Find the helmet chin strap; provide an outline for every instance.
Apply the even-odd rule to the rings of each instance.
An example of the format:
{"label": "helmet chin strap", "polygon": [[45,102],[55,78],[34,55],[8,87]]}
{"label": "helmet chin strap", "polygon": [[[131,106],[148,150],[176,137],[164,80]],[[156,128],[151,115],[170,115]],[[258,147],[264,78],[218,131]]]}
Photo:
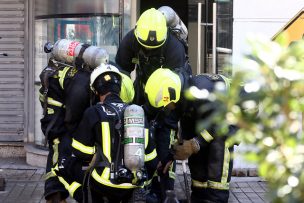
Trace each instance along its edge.
{"label": "helmet chin strap", "polygon": [[99,99],[102,104],[104,102],[106,97],[111,94],[111,92],[107,92],[107,93],[103,95],[99,95]]}

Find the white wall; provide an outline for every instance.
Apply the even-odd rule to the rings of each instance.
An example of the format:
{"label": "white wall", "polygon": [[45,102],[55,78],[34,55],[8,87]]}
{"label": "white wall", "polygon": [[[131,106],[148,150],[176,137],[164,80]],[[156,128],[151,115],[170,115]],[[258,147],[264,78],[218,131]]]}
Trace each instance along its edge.
{"label": "white wall", "polygon": [[233,17],[234,17],[233,30],[233,60],[238,61],[242,53],[246,52],[248,48],[246,44],[246,37],[250,34],[261,34],[267,37],[271,38],[292,18],[304,7],[304,0],[234,0]]}
{"label": "white wall", "polygon": [[[248,46],[246,43],[246,37],[249,35],[263,35],[267,37],[271,38],[292,18],[304,7],[304,0],[234,0],[233,17],[234,17],[233,30],[233,62],[238,64],[240,61],[240,57],[248,50]],[[238,156],[238,152],[240,152],[248,147],[241,144],[240,146],[236,147],[236,157],[234,163],[234,168],[256,168],[253,164],[246,163]]]}

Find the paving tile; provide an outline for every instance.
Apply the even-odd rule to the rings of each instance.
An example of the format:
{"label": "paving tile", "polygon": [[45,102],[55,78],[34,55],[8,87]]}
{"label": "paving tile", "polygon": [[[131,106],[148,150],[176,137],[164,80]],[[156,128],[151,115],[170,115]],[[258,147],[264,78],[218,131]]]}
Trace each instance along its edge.
{"label": "paving tile", "polygon": [[250,200],[245,193],[237,193],[236,197],[238,201],[242,203],[247,201],[248,203],[248,201],[251,202]]}
{"label": "paving tile", "polygon": [[237,193],[242,192],[244,191],[240,188],[233,188],[230,190],[234,193]]}
{"label": "paving tile", "polygon": [[229,197],[228,203],[239,203],[239,202],[235,196],[232,192],[230,192]]}
{"label": "paving tile", "polygon": [[250,187],[247,182],[238,182],[237,185],[241,188]]}
{"label": "paving tile", "polygon": [[[0,177],[5,175],[7,182],[5,191],[0,192],[0,202],[7,203],[13,202],[24,203],[46,203],[43,196],[44,188],[44,184],[43,175],[45,171],[43,168],[38,168],[23,166],[23,160],[12,161],[8,160],[0,160]],[[264,181],[257,177],[233,177],[230,186],[230,194],[229,203],[264,203],[269,202],[265,196],[267,193],[267,183]],[[185,193],[184,178],[182,172],[181,167],[179,167],[177,172],[176,179],[176,193],[179,199],[185,199]],[[70,198],[66,200],[69,203],[75,203],[77,202]],[[188,170],[187,172],[188,176],[187,176],[190,186],[190,175]],[[136,200],[135,203],[141,203],[144,201]],[[6,169],[2,167],[5,165]],[[20,164],[16,166],[15,164]],[[20,166],[20,169],[17,168]]]}
{"label": "paving tile", "polygon": [[268,191],[267,187],[267,183],[265,181],[262,181],[258,182],[261,187],[266,191]]}
{"label": "paving tile", "polygon": [[254,203],[263,203],[264,202],[263,199],[259,198],[261,197],[259,196],[254,192],[249,192],[245,194],[247,195],[247,197]]}
{"label": "paving tile", "polygon": [[246,193],[252,193],[255,191],[250,187],[240,187],[243,192]]}
{"label": "paving tile", "polygon": [[32,195],[37,186],[37,183],[29,183],[27,184],[26,184],[25,188],[20,195],[21,196],[25,198],[30,197],[32,197]]}
{"label": "paving tile", "polygon": [[256,194],[265,202],[269,202],[269,200],[267,198],[267,193],[265,192],[260,192]]}
{"label": "paving tile", "polygon": [[265,192],[265,189],[257,182],[248,182],[249,186],[253,189],[254,192]]}

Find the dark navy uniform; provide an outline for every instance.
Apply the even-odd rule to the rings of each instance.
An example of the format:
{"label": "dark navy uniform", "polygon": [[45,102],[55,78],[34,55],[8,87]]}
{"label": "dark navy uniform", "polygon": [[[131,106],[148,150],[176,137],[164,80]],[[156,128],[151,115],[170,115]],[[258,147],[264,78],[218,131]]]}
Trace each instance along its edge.
{"label": "dark navy uniform", "polygon": [[[84,174],[78,173],[81,161],[90,161],[95,153],[96,151],[96,159],[87,175],[89,180],[84,189],[87,189],[89,198],[92,197],[93,202],[102,202],[105,198],[112,203],[123,201],[127,201],[132,195],[133,189],[139,187],[138,185],[132,183],[133,178],[129,179],[114,179],[110,176],[116,159],[121,160],[123,159],[123,147],[121,138],[116,128],[118,121],[117,111],[121,120],[123,117],[123,113],[126,106],[122,101],[117,94],[111,93],[113,94],[108,95],[103,103],[98,103],[86,110],[77,130],[73,135],[72,145],[74,158],[73,159],[78,159],[72,168],[74,179],[66,180],[68,179],[61,180],[69,191],[73,191],[73,197],[80,202],[83,200],[82,188],[81,183],[73,181],[76,180],[82,180]],[[148,175],[151,178],[155,172],[157,163],[156,156],[157,156],[153,141],[149,137],[149,132],[146,128],[145,133],[146,140],[145,143],[146,147],[145,154],[145,165],[147,169]],[[122,167],[120,160],[117,164],[118,168]]]}
{"label": "dark navy uniform", "polygon": [[[188,59],[185,48],[182,42],[178,40],[175,36],[169,32],[165,44],[158,48],[148,49],[143,48],[138,42],[134,34],[134,30],[130,30],[125,36],[119,46],[116,57],[116,62],[121,68],[121,69],[130,73],[136,68],[136,79],[134,83],[135,91],[135,96],[134,103],[140,105],[145,105],[144,109],[150,123],[156,121],[153,129],[155,137],[158,155],[159,160],[166,160],[169,154],[171,146],[173,142],[177,128],[177,124],[179,119],[176,113],[164,114],[164,112],[158,113],[159,109],[153,109],[148,103],[145,98],[144,87],[145,84],[150,75],[157,69],[161,67],[170,69],[174,71],[187,77],[192,74],[191,68],[188,63]],[[169,189],[174,190],[174,181],[175,177],[174,170],[171,169],[170,173],[160,179],[166,179],[165,181],[161,181],[165,190]],[[153,185],[157,188],[159,184],[155,179]],[[170,176],[171,180],[167,180],[168,176]],[[162,191],[164,197],[165,191]]]}
{"label": "dark navy uniform", "polygon": [[169,32],[165,44],[158,48],[150,49],[146,49],[141,46],[138,42],[134,34],[134,29],[127,33],[121,42],[117,52],[116,59],[115,57],[116,62],[121,68],[123,70],[130,73],[135,69],[135,63],[137,66],[136,72],[135,91],[135,103],[139,105],[145,103],[144,94],[144,85],[151,74],[157,69],[161,67],[168,68],[177,72],[181,71],[186,74],[191,75],[192,73],[190,65],[188,64],[188,60],[185,48],[182,42],[178,40],[175,36]]}
{"label": "dark navy uniform", "polygon": [[[186,110],[181,120],[182,133],[183,139],[189,140],[190,139],[195,138],[200,145],[200,150],[198,153],[190,155],[188,162],[191,174],[192,184],[192,189],[191,202],[195,203],[202,202],[212,202],[221,203],[228,202],[229,194],[229,183],[231,178],[232,166],[233,161],[231,155],[233,151],[233,147],[228,147],[225,142],[228,135],[235,133],[237,127],[231,126],[229,128],[229,133],[225,136],[217,136],[215,129],[216,128],[216,124],[211,125],[208,129],[197,130],[197,122],[203,122],[212,113],[214,108],[216,108],[216,104],[206,100],[195,100],[193,101],[186,101]],[[193,77],[190,81],[190,86],[195,86],[199,89],[206,89],[211,93],[214,89],[215,83],[220,81],[226,83],[221,75],[202,74]],[[207,105],[209,109],[201,113],[198,109],[202,108]]]}
{"label": "dark navy uniform", "polygon": [[[41,121],[41,128],[46,138],[45,138],[49,145],[49,151],[46,169],[47,178],[45,182],[45,198],[48,199],[50,195],[60,191],[62,200],[68,197],[69,193],[59,181],[57,177],[51,172],[51,168],[55,167],[60,156],[71,156],[71,138],[70,136],[79,123],[85,110],[90,104],[90,92],[89,85],[90,73],[84,70],[73,67],[47,67],[41,74],[42,87],[40,89],[40,100],[44,110],[44,115]],[[53,73],[50,74],[44,71],[50,71]]]}

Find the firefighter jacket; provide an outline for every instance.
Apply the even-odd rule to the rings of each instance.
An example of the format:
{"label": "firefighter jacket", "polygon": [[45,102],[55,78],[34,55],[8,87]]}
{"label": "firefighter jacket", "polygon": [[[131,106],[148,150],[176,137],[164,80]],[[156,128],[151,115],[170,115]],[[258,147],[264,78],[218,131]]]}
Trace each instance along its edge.
{"label": "firefighter jacket", "polygon": [[[181,125],[184,139],[190,139],[195,137],[201,146],[204,147],[212,141],[217,135],[216,130],[217,124],[212,124],[206,129],[197,129],[197,122],[202,121],[202,122],[212,114],[216,107],[216,102],[212,102],[208,100],[201,100],[197,99],[192,101],[184,99],[184,105],[183,109],[185,109],[181,118]],[[189,82],[189,86],[195,86],[199,89],[205,89],[209,91],[213,93],[216,82],[225,82],[227,91],[229,87],[229,83],[223,76],[214,74],[200,74],[202,75],[197,75],[191,78]],[[234,126],[229,126],[229,133],[225,137],[229,135],[234,133],[238,129]],[[205,107],[205,111],[199,111],[200,107]]]}
{"label": "firefighter jacket", "polygon": [[[119,112],[120,116],[123,116],[123,112],[126,106],[126,104],[122,102],[118,95],[114,94],[110,94],[106,98],[102,105],[100,102],[86,110],[78,128],[73,135],[72,148],[73,146],[73,154],[78,158],[86,161],[91,160],[96,151],[96,160],[91,171],[91,177],[103,186],[122,189],[129,189],[137,187],[137,186],[130,183],[123,183],[119,184],[112,181],[110,175],[111,169],[118,155],[118,160],[122,160],[123,152],[121,138],[118,132],[115,128],[118,124],[118,117],[116,112]],[[146,127],[145,132],[145,157],[146,167],[151,169],[149,176],[152,176],[155,171],[157,162],[152,161],[156,158],[156,151],[153,142],[150,138],[148,129]],[[120,161],[117,166],[122,165]]]}
{"label": "firefighter jacket", "polygon": [[[205,99],[184,100],[184,108],[185,110],[181,118],[182,137],[188,140],[194,138],[200,143],[200,151],[190,156],[188,160],[191,175],[192,187],[191,202],[199,202],[203,201],[210,202],[228,202],[229,192],[229,181],[230,183],[233,164],[233,160],[231,154],[233,151],[233,147],[228,146],[225,139],[236,132],[237,128],[234,126],[229,126],[228,133],[224,136],[219,136],[217,133],[217,128],[220,123],[212,123],[205,129],[200,127],[200,122],[208,122],[207,119],[213,114],[217,107],[217,102]],[[210,74],[201,74],[190,79],[189,86],[194,86],[201,90],[206,88],[210,93],[214,91],[216,82],[224,82],[226,85],[226,90],[229,91],[229,81],[224,77],[220,75]],[[223,118],[221,122],[225,122],[225,118]]]}
{"label": "firefighter jacket", "polygon": [[117,64],[121,67],[121,69],[129,73],[131,73],[135,68],[135,64],[137,65],[136,74],[136,79],[134,83],[135,89],[135,103],[141,106],[144,102],[144,85],[151,74],[157,69],[161,67],[168,68],[177,72],[183,72],[184,74],[191,75],[192,73],[183,43],[177,39],[174,35],[168,32],[168,36],[164,45],[158,48],[148,50],[143,48],[138,42],[134,34],[134,30],[130,30],[123,39],[118,49],[117,54],[115,59]]}
{"label": "firefighter jacket", "polygon": [[[47,67],[40,75],[42,86],[39,91],[39,98],[44,109],[44,115],[41,121],[41,128],[49,141],[62,136],[68,132],[73,132],[79,123],[86,108],[89,107],[90,101],[90,89],[89,87],[90,73],[84,70],[79,70],[74,67]],[[52,75],[45,76],[46,72],[50,69],[54,70]]]}

